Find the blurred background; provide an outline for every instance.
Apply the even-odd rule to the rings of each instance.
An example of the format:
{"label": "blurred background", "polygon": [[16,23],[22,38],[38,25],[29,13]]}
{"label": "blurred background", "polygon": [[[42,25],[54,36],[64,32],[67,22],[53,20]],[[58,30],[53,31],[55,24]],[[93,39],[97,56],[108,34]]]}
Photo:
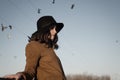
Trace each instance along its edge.
{"label": "blurred background", "polygon": [[13,74],[17,72],[22,71],[24,70],[25,62],[25,47],[28,42],[28,36],[31,36],[32,33],[36,31],[36,22],[40,17],[45,15],[49,15],[53,16],[56,20],[58,22],[62,22],[64,23],[64,27],[60,33],[58,34],[59,36],[59,41],[58,43],[60,47],[56,52],[57,54],[60,58],[66,75],[73,74],[82,74],[99,75],[97,76],[106,75],[110,75],[112,79],[113,80],[120,80],[120,0],[0,0],[0,54],[0,76],[3,76],[9,74]]}

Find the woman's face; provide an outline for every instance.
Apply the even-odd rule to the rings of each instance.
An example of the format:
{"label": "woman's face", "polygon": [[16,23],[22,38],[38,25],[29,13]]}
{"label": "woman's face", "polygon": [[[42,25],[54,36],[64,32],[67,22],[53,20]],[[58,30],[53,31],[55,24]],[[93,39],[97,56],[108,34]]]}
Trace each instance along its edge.
{"label": "woman's face", "polygon": [[56,26],[54,27],[50,30],[51,38],[51,40],[53,40],[56,33],[57,33],[56,28]]}

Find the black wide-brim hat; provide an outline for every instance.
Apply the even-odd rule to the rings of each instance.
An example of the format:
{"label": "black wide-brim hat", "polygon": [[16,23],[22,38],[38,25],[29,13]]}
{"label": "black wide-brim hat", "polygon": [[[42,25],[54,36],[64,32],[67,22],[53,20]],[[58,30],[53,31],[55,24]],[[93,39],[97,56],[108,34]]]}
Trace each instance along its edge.
{"label": "black wide-brim hat", "polygon": [[44,16],[40,18],[37,22],[37,30],[42,32],[43,31],[46,29],[50,28],[51,25],[56,25],[56,29],[57,33],[60,32],[61,28],[62,29],[64,25],[63,23],[57,23],[53,17],[51,16]]}

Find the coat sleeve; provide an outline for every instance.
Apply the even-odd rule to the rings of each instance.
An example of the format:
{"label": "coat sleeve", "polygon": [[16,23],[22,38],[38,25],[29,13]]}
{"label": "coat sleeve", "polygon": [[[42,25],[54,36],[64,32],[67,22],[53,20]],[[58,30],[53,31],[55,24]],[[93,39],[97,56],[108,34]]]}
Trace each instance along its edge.
{"label": "coat sleeve", "polygon": [[38,64],[39,66],[40,54],[40,50],[38,46],[38,44],[34,43],[29,43],[26,47],[26,52],[25,50],[26,54],[26,61],[25,70],[22,72],[20,72],[24,78],[26,80],[31,80],[35,77],[37,69]]}

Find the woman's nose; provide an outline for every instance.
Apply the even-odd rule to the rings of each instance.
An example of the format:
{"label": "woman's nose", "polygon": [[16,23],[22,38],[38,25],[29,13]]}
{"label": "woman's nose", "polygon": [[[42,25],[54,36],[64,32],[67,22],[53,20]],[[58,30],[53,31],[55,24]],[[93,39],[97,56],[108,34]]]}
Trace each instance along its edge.
{"label": "woman's nose", "polygon": [[54,32],[56,35],[57,32],[55,28],[54,27]]}

